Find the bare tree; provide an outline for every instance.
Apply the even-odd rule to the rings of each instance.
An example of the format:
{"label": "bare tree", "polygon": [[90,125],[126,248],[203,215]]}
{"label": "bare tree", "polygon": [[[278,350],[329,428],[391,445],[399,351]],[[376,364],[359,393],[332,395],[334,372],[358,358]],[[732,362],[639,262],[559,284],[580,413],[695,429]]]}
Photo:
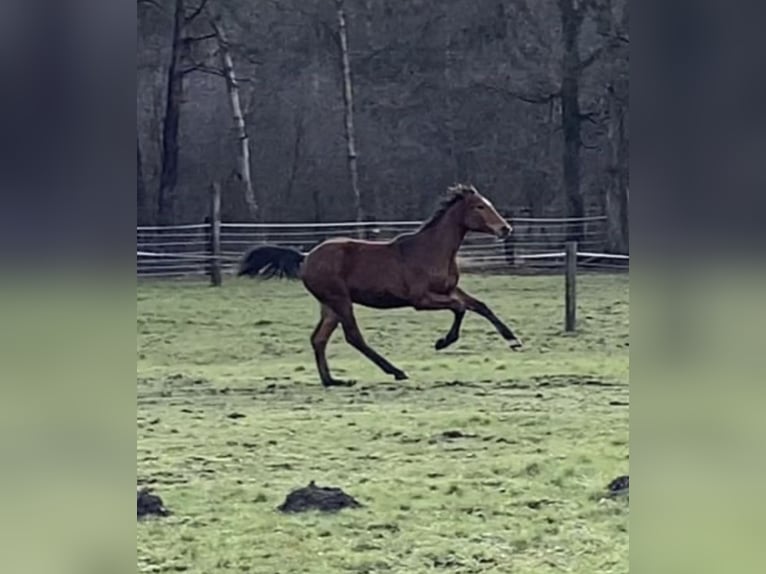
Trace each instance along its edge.
{"label": "bare tree", "polygon": [[[584,15],[584,4],[575,0],[558,0],[562,29],[563,53],[561,65],[561,87],[559,96],[561,100],[561,123],[564,143],[563,152],[563,181],[568,217],[584,217],[584,204],[581,191],[580,157],[582,145],[582,125],[583,117],[580,107],[580,87],[582,64],[579,48],[579,38]],[[571,225],[570,230],[570,239],[582,241],[583,225]]]}
{"label": "bare tree", "polygon": [[[526,103],[546,105],[553,111],[553,103],[560,103],[560,128],[563,140],[562,153],[562,185],[567,217],[580,218],[585,215],[585,205],[581,188],[581,156],[584,145],[582,135],[584,122],[596,123],[594,111],[583,112],[581,105],[581,95],[584,73],[607,53],[626,40],[622,34],[613,30],[604,33],[603,42],[583,57],[580,50],[584,18],[590,11],[599,23],[610,21],[612,6],[611,0],[556,0],[561,28],[562,55],[559,64],[559,78],[557,87],[549,91],[517,89],[486,84],[484,86]],[[584,239],[584,225],[577,223],[569,227],[567,238],[580,241]],[[530,20],[532,12],[522,0],[523,13]],[[542,23],[527,21],[528,26],[540,28]]]}
{"label": "bare tree", "polygon": [[148,223],[148,211],[146,187],[143,170],[143,164],[140,143],[137,136],[137,219],[138,224],[144,224]]}
{"label": "bare tree", "polygon": [[157,210],[159,224],[168,224],[172,221],[174,196],[178,181],[179,139],[181,108],[184,97],[184,77],[196,68],[184,69],[183,65],[188,58],[188,51],[194,42],[206,40],[208,36],[198,37],[186,36],[185,30],[205,9],[208,0],[200,0],[200,4],[187,15],[185,0],[175,0],[170,64],[168,70],[165,112],[163,123],[160,180],[157,198]]}
{"label": "bare tree", "polygon": [[[345,129],[347,148],[347,157],[350,182],[353,195],[357,223],[364,220],[364,211],[361,198],[358,180],[357,155],[355,141],[353,104],[353,95],[350,60],[346,20],[344,5],[344,0],[335,0],[338,26],[338,34],[340,43],[342,67]],[[360,227],[359,234],[363,233]]]}
{"label": "bare tree", "polygon": [[305,125],[303,108],[301,106],[298,110],[294,119],[294,136],[290,171],[283,196],[284,198],[284,205],[290,205],[293,198],[293,192],[300,165],[303,142],[305,131]]}
{"label": "bare tree", "polygon": [[452,178],[455,182],[463,179],[464,175],[460,171],[457,160],[458,156],[458,152],[456,138],[456,132],[454,123],[455,111],[454,99],[452,96],[453,84],[454,84],[452,75],[453,57],[450,14],[449,6],[446,2],[443,6],[444,51],[443,56],[444,61],[443,70],[443,79],[446,111],[444,128],[447,136],[448,153],[450,160],[450,165]]}
{"label": "bare tree", "polygon": [[608,171],[609,176],[605,202],[609,227],[608,248],[614,252],[625,253],[628,249],[628,233],[629,229],[628,214],[628,193],[626,172],[623,167],[627,162],[627,149],[625,133],[625,114],[614,88],[611,84],[607,89],[608,113],[608,130],[607,135],[610,151]]}
{"label": "bare tree", "polygon": [[169,224],[172,217],[172,201],[178,179],[178,171],[180,112],[184,89],[182,67],[183,37],[183,31],[185,24],[185,0],[175,0],[175,6],[171,58],[168,75],[161,155],[161,168],[159,190],[157,200],[157,219],[160,224]]}
{"label": "bare tree", "polygon": [[244,198],[249,210],[251,218],[256,219],[258,215],[258,207],[255,197],[251,175],[250,154],[250,142],[241,105],[239,87],[228,40],[219,15],[210,20],[217,41],[223,77],[224,76],[238,144],[238,177],[242,183]]}
{"label": "bare tree", "polygon": [[[610,27],[612,7],[612,0],[558,0],[562,29],[563,53],[561,68],[561,89],[559,95],[561,102],[561,123],[564,143],[563,158],[563,181],[567,206],[567,212],[570,217],[581,217],[585,214],[581,186],[581,153],[583,146],[582,133],[583,123],[587,121],[595,123],[592,112],[583,113],[580,106],[581,86],[584,73],[605,54],[626,40],[622,34],[607,30],[601,44],[583,57],[580,52],[580,40],[583,22],[587,12],[591,11],[601,27],[604,22]],[[570,231],[570,238],[583,241],[584,225],[573,225]]]}
{"label": "bare tree", "polygon": [[[243,134],[249,139],[251,185],[258,204],[258,219],[307,217],[365,219],[372,215],[408,218],[422,216],[439,190],[456,178],[470,178],[496,195],[506,210],[543,216],[556,209],[576,214],[610,205],[611,246],[622,226],[616,207],[627,187],[626,141],[630,138],[628,123],[611,123],[606,87],[615,86],[618,115],[628,114],[628,50],[612,50],[609,35],[621,36],[620,45],[627,44],[627,27],[619,29],[627,0],[479,0],[456,0],[434,7],[416,3],[391,4],[365,0],[266,0],[255,2],[213,1],[177,38],[177,80],[185,75],[180,99],[180,163],[177,168],[176,209],[200,218],[207,210],[207,182],[190,181],[182,191],[187,167],[206,174],[229,174],[227,216],[250,219],[241,170]],[[151,3],[141,0],[140,49],[142,91],[139,97],[141,164],[151,219],[155,221],[161,171],[167,191],[173,164],[173,105],[168,105],[170,50],[176,0],[166,0],[162,11]],[[245,133],[233,110],[218,38],[208,21],[220,11],[226,47],[235,68]],[[187,20],[198,10],[202,0],[184,0]],[[591,234],[591,224],[577,236],[596,242],[602,231]],[[198,38],[210,34],[213,38],[196,44]],[[375,154],[363,155],[370,144]],[[214,80],[196,74],[214,74]],[[161,159],[165,139],[164,170]]]}

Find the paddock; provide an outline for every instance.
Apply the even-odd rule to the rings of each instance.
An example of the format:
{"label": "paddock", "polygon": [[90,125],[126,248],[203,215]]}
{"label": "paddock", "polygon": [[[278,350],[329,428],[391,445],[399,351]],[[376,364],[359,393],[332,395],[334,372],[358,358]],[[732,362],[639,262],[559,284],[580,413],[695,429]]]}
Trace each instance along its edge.
{"label": "paddock", "polygon": [[[564,331],[564,278],[560,275],[465,275],[460,284],[486,301],[521,334],[525,350],[512,353],[484,319],[467,316],[461,340],[440,353],[432,345],[451,323],[450,312],[382,311],[358,308],[358,320],[368,340],[407,371],[411,380],[394,383],[335,335],[327,353],[339,375],[349,374],[359,381],[356,387],[324,389],[317,378],[308,338],[317,317],[317,305],[297,281],[254,281],[227,277],[220,288],[210,288],[205,279],[139,279],[137,292],[138,484],[152,486],[173,514],[138,524],[139,570],[144,571],[250,571],[258,563],[259,571],[279,573],[396,572],[618,572],[628,568],[628,505],[624,499],[602,499],[605,486],[616,476],[628,473],[628,365],[629,291],[627,273],[580,273],[577,278],[577,331]],[[288,492],[312,481],[342,488],[364,506],[334,514],[283,515],[275,510]]]}

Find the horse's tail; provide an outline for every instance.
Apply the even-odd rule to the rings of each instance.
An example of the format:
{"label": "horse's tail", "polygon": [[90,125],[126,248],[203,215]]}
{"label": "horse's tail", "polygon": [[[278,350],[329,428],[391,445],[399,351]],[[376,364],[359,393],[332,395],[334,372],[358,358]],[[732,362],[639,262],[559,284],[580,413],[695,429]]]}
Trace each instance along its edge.
{"label": "horse's tail", "polygon": [[240,263],[238,276],[242,276],[271,278],[275,276],[293,278],[299,277],[300,267],[307,254],[291,248],[268,245],[253,247],[245,254]]}

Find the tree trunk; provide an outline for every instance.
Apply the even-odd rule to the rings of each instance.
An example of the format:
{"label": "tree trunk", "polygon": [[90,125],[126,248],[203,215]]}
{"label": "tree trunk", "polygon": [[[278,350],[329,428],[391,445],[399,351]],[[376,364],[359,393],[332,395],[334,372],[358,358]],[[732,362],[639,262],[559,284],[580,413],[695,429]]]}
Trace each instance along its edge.
{"label": "tree trunk", "polygon": [[608,99],[609,112],[607,136],[610,150],[609,173],[609,184],[606,195],[608,234],[608,249],[613,252],[620,253],[627,253],[628,241],[628,222],[626,192],[626,185],[623,166],[624,156],[624,118],[612,86],[609,86],[607,95]]}
{"label": "tree trunk", "polygon": [[140,147],[140,143],[137,136],[137,225],[147,225],[150,220],[150,215],[148,211],[148,201],[143,171],[143,167],[142,156]]}
{"label": "tree trunk", "polygon": [[[338,23],[342,63],[345,128],[347,147],[347,155],[349,176],[354,200],[357,222],[362,222],[364,218],[364,212],[358,182],[357,155],[355,141],[353,106],[353,97],[350,60],[344,5],[344,0],[336,0],[336,12]],[[361,227],[358,232],[363,235]]]}
{"label": "tree trunk", "polygon": [[443,75],[443,86],[445,98],[445,110],[444,127],[447,137],[449,163],[453,182],[463,181],[464,176],[459,167],[458,156],[457,141],[454,121],[455,115],[455,108],[452,96],[452,88],[453,84],[452,75],[452,68],[453,60],[451,30],[450,5],[444,2],[443,7],[444,25],[443,23],[444,35],[444,41],[443,56],[444,60]]}
{"label": "tree trunk", "polygon": [[299,108],[294,119],[294,135],[291,166],[283,198],[282,219],[289,217],[289,213],[284,208],[292,205],[293,193],[301,162],[301,154],[303,145],[304,125],[303,108]]}
{"label": "tree trunk", "polygon": [[628,140],[625,133],[626,128],[625,117],[625,110],[619,107],[618,138],[617,156],[618,182],[618,198],[620,209],[619,213],[620,229],[620,252],[628,254],[629,250],[629,151]]}
{"label": "tree trunk", "polygon": [[255,197],[251,174],[249,137],[247,131],[239,94],[239,86],[235,73],[233,59],[230,52],[227,38],[221,22],[216,19],[211,19],[211,24],[216,36],[225,80],[238,143],[238,176],[241,182],[245,201],[252,219],[256,220],[258,216],[258,207]]}
{"label": "tree trunk", "polygon": [[157,206],[158,223],[162,225],[171,224],[173,216],[173,206],[175,190],[177,185],[178,177],[180,110],[182,104],[184,88],[184,76],[182,66],[184,45],[183,44],[183,31],[185,23],[185,5],[184,0],[175,0],[175,10],[171,58],[168,74],[165,114],[163,124],[163,132],[161,158],[161,170]]}
{"label": "tree trunk", "polygon": [[314,222],[319,224],[322,220],[321,205],[319,187],[318,185],[314,184],[311,191],[311,195],[312,199],[314,215]]}
{"label": "tree trunk", "polygon": [[[580,155],[582,142],[581,137],[582,116],[579,103],[581,63],[578,43],[584,8],[576,6],[576,0],[559,0],[563,35],[564,51],[562,63],[561,106],[561,117],[564,142],[563,151],[563,183],[568,217],[580,218],[584,216],[584,204],[581,192]],[[568,240],[583,242],[583,225],[579,222],[569,226]]]}

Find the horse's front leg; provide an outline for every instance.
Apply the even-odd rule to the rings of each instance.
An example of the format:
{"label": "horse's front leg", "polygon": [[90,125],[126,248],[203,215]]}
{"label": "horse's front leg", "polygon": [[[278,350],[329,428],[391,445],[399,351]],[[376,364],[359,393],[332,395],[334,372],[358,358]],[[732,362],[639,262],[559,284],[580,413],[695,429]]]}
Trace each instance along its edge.
{"label": "horse's front leg", "polygon": [[456,292],[458,298],[462,300],[466,310],[474,312],[488,320],[495,327],[502,337],[508,341],[511,349],[517,350],[522,347],[522,342],[506,324],[502,322],[486,304],[470,295],[457,287]]}
{"label": "horse's front leg", "polygon": [[435,344],[435,350],[441,350],[455,343],[459,338],[461,325],[465,314],[465,309],[455,310],[453,308],[454,320],[447,334],[443,337],[437,340]]}
{"label": "horse's front leg", "polygon": [[446,335],[436,341],[435,346],[436,350],[441,350],[451,345],[459,339],[460,329],[466,310],[464,303],[454,294],[448,295],[428,292],[418,299],[414,307],[417,310],[452,310],[454,317],[453,323]]}

